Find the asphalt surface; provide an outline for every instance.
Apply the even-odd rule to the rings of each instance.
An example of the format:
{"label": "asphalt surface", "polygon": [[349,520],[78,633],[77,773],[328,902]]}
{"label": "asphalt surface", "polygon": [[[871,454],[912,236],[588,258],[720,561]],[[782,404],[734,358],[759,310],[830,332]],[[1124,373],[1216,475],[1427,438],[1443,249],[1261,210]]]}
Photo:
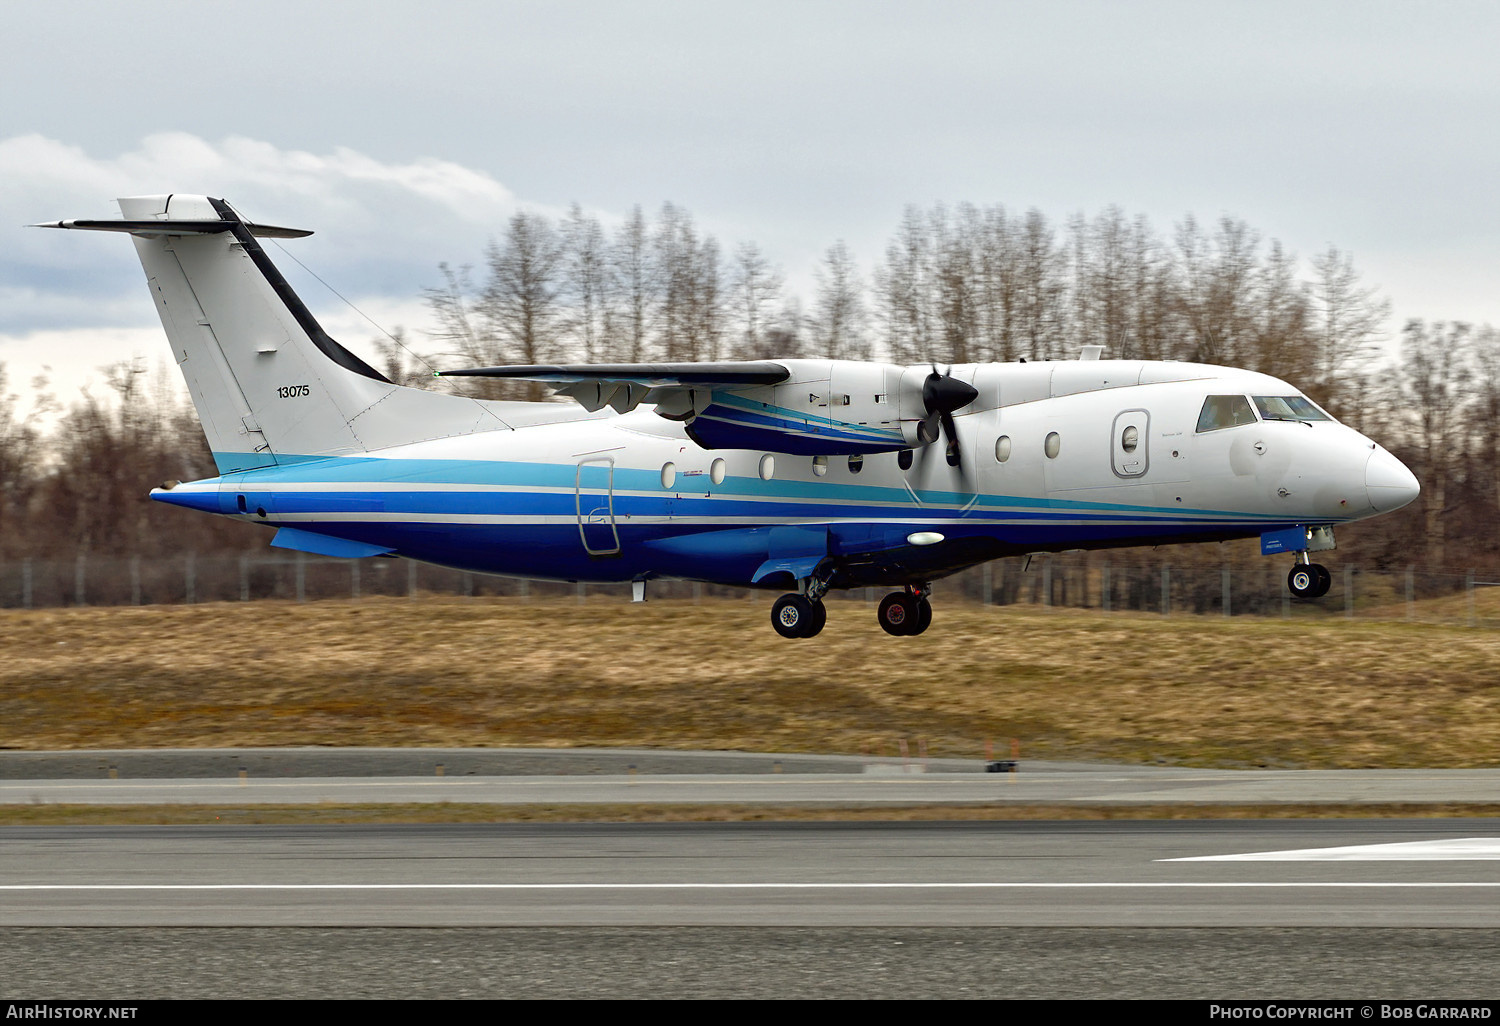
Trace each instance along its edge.
{"label": "asphalt surface", "polygon": [[344,787],[351,800],[878,802],[1346,802],[1497,802],[1495,771],[1214,771],[1022,762],[1017,773],[985,773],[983,763],[706,753],[497,750],[392,751],[295,749],[186,752],[0,753],[0,801],[135,800],[222,802],[224,823],[205,827],[0,827],[0,997],[26,999],[280,998],[859,997],[1500,1000],[1500,821],[1485,818],[1098,822],[609,824],[260,827],[234,823],[234,807]]}
{"label": "asphalt surface", "polygon": [[[1380,1000],[1494,1002],[1500,994],[1494,965],[1500,932],[1489,930],[1410,930],[1367,928],[1124,929],[966,928],[750,928],[266,929],[20,929],[0,927],[0,992],[9,998],[75,1000],[85,996],[130,999],[574,999],[1164,999],[1196,1001],[1346,999],[1359,1006]],[[1209,1010],[1200,1005],[1179,1010],[1206,1023]]]}
{"label": "asphalt surface", "polygon": [[697,804],[857,806],[933,804],[1047,804],[1114,805],[1475,803],[1500,805],[1500,770],[1222,770],[1020,761],[1013,772],[989,772],[981,760],[872,759],[860,757],[664,751],[506,749],[297,749],[53,752],[0,752],[0,804],[195,804],[472,802],[510,804]]}

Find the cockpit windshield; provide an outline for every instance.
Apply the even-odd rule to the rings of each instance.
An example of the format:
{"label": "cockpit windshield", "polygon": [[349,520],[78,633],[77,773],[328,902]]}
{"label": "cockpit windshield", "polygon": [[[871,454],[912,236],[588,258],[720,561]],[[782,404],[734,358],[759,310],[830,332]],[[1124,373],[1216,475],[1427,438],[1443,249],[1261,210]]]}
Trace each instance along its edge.
{"label": "cockpit windshield", "polygon": [[1256,422],[1256,417],[1246,397],[1242,395],[1207,396],[1201,410],[1196,429],[1199,433],[1218,430]]}
{"label": "cockpit windshield", "polygon": [[1326,421],[1331,419],[1306,398],[1299,395],[1291,396],[1254,396],[1254,402],[1263,420],[1270,421]]}

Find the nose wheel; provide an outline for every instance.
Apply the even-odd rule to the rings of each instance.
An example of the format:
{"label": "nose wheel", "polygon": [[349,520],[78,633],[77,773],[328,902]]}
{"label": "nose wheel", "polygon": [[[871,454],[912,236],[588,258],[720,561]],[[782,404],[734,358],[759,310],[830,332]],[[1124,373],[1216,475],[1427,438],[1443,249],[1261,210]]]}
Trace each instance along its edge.
{"label": "nose wheel", "polygon": [[1315,563],[1304,563],[1293,567],[1288,576],[1288,588],[1296,598],[1317,598],[1327,594],[1331,586],[1331,573],[1326,567]]}
{"label": "nose wheel", "polygon": [[913,636],[921,634],[930,626],[932,618],[932,608],[925,588],[892,593],[886,596],[881,602],[877,612],[878,621],[883,630],[894,636]]}

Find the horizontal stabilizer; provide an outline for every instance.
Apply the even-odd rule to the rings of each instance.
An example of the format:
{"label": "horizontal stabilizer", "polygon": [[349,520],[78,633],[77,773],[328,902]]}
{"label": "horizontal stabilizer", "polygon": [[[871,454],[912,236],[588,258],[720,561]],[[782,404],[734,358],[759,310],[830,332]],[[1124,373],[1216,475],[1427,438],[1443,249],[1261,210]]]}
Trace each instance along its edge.
{"label": "horizontal stabilizer", "polygon": [[[33,227],[122,232],[140,236],[202,235],[215,234],[232,230],[236,223],[219,219],[208,220],[196,219],[157,219],[137,220],[115,219],[76,219],[34,224]],[[313,231],[247,223],[245,227],[255,236],[266,238],[302,238],[312,235]]]}
{"label": "horizontal stabilizer", "polygon": [[358,558],[382,555],[393,552],[393,548],[328,536],[296,528],[279,528],[270,544],[275,547],[339,558]]}

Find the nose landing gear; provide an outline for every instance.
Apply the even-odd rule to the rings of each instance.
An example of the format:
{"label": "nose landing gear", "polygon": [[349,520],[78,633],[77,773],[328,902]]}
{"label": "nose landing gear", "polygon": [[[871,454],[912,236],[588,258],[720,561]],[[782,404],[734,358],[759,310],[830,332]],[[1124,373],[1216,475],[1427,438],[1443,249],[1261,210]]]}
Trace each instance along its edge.
{"label": "nose landing gear", "polygon": [[1321,564],[1306,562],[1295,565],[1288,575],[1288,588],[1296,598],[1317,598],[1327,594],[1331,586],[1331,572]]}
{"label": "nose landing gear", "polygon": [[883,630],[894,636],[914,636],[923,633],[930,625],[932,618],[932,609],[929,599],[930,589],[927,585],[915,586],[908,585],[905,591],[891,593],[882,600],[877,612],[878,621]]}

